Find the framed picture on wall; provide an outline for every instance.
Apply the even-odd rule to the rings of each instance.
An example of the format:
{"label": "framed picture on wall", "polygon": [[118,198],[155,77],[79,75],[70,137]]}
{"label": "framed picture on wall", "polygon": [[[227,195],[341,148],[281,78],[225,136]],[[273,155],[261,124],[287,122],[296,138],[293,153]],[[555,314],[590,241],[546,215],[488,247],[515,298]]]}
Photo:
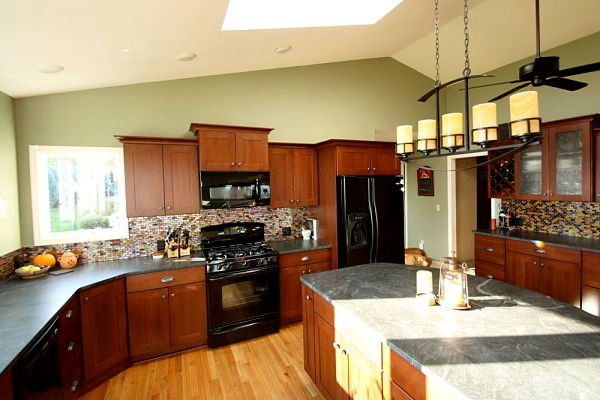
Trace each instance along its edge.
{"label": "framed picture on wall", "polygon": [[434,175],[432,170],[425,168],[419,168],[417,171],[417,180],[418,196],[434,196]]}

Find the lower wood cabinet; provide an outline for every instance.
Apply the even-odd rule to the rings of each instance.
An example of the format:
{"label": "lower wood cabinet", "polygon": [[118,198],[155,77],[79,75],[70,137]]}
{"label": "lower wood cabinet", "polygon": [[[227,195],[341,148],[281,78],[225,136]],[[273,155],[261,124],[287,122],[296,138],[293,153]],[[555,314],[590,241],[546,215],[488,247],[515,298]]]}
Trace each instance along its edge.
{"label": "lower wood cabinet", "polygon": [[61,310],[59,313],[59,332],[58,336],[60,376],[63,389],[63,399],[77,399],[80,393],[80,389],[83,382],[82,345],[80,307],[78,296],[73,296]]}
{"label": "lower wood cabinet", "polygon": [[127,276],[127,299],[130,353],[133,360],[136,361],[185,349],[206,344],[207,338],[206,311],[206,290],[204,280],[204,268],[194,267],[180,270]]}
{"label": "lower wood cabinet", "polygon": [[582,252],[582,309],[587,312],[600,317],[600,253]]}
{"label": "lower wood cabinet", "polygon": [[0,375],[0,399],[12,400],[14,395],[13,392],[12,371],[9,367],[5,372]]}
{"label": "lower wood cabinet", "polygon": [[476,234],[474,235],[475,245],[475,271],[476,275],[503,281],[505,281],[505,239],[484,235]]}
{"label": "lower wood cabinet", "polygon": [[321,272],[331,269],[331,253],[330,249],[321,249],[317,250],[286,254],[279,256],[280,272],[280,312],[281,324],[285,324],[302,320],[303,316],[301,287],[300,276],[307,274]]}
{"label": "lower wood cabinet", "polygon": [[124,279],[118,279],[80,292],[79,296],[81,311],[81,327],[83,349],[84,375],[86,387],[91,387],[124,369],[130,362],[127,343],[127,333]]}

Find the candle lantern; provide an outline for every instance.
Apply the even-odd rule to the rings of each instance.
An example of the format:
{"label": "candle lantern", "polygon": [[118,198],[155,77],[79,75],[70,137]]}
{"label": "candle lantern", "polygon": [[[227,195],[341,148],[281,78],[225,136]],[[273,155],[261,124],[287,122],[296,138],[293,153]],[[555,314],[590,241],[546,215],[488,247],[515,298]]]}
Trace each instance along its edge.
{"label": "candle lantern", "polygon": [[453,153],[458,149],[464,147],[463,118],[462,113],[450,113],[442,115],[442,138],[441,136],[442,143],[441,147],[446,149]]}
{"label": "candle lantern", "polygon": [[468,290],[466,268],[466,264],[459,264],[455,257],[442,257],[441,262],[439,280],[438,303],[445,307],[453,309],[469,309]]}
{"label": "candle lantern", "polygon": [[497,111],[495,103],[484,103],[474,106],[472,109],[473,120],[472,139],[473,143],[479,145],[483,148],[487,147],[488,143],[498,140]]}
{"label": "candle lantern", "polygon": [[437,133],[436,120],[431,119],[427,119],[418,121],[417,146],[417,150],[423,154],[427,155],[431,152],[437,150]]}
{"label": "candle lantern", "polygon": [[409,155],[414,153],[413,132],[412,125],[403,125],[397,127],[397,153],[400,154],[402,159],[406,159]]}
{"label": "candle lantern", "polygon": [[509,97],[510,111],[510,128],[511,136],[519,139],[524,142],[533,137],[541,135],[541,120],[539,116],[538,94],[534,91],[527,91],[513,95]]}

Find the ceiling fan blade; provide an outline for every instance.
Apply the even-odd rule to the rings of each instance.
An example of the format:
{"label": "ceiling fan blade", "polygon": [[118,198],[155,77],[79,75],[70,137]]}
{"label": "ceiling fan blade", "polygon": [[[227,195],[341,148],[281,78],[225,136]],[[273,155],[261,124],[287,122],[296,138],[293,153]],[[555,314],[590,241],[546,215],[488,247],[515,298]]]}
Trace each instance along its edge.
{"label": "ceiling fan blade", "polygon": [[493,102],[500,99],[505,97],[527,86],[531,84],[530,82],[527,82],[523,84],[513,88],[507,91],[500,95],[493,98],[494,99],[489,100],[489,102]]}
{"label": "ceiling fan blade", "polygon": [[550,86],[561,89],[572,91],[578,90],[582,88],[587,86],[589,84],[582,82],[573,80],[560,77],[553,78],[547,79],[544,83],[544,85]]}
{"label": "ceiling fan blade", "polygon": [[565,69],[558,72],[556,76],[562,77],[576,75],[591,72],[600,71],[600,62],[595,62],[597,63],[593,63]]}
{"label": "ceiling fan blade", "polygon": [[[482,85],[474,86],[472,86],[468,89],[475,89],[480,88],[493,86],[505,84],[512,84],[521,82],[525,82],[521,80],[512,80],[514,81],[509,81],[499,82]],[[459,90],[464,90],[464,88],[460,88]]]}

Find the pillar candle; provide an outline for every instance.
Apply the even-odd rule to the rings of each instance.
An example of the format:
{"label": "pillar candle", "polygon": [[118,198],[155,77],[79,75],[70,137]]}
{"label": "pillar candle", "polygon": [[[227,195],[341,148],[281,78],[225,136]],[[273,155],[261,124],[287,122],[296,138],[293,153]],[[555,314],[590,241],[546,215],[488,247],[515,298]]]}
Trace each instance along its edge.
{"label": "pillar candle", "polygon": [[433,293],[432,278],[432,271],[421,270],[417,272],[417,294],[428,293]]}
{"label": "pillar candle", "polygon": [[463,133],[463,117],[462,113],[449,113],[442,115],[442,136],[455,134],[459,133]]}
{"label": "pillar candle", "polygon": [[518,121],[521,120],[531,118],[539,118],[539,114],[538,95],[536,91],[527,91],[525,92],[518,93],[509,97],[511,128],[512,136],[519,136],[533,132],[540,132],[540,128],[539,121],[531,121],[531,129],[528,128],[528,121]]}
{"label": "pillar candle", "polygon": [[397,144],[412,143],[413,141],[413,129],[412,125],[402,125],[397,127]]}

